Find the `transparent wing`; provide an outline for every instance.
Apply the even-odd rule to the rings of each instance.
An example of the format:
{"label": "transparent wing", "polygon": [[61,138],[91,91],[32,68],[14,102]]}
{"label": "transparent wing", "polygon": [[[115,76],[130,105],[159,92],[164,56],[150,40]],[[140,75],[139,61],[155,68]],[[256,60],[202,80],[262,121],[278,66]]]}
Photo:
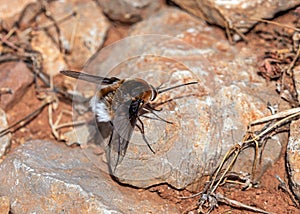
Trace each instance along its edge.
{"label": "transparent wing", "polygon": [[131,138],[138,119],[139,113],[142,107],[144,102],[141,97],[142,94],[149,91],[149,86],[145,82],[137,80],[127,80],[117,89],[113,99],[111,108],[113,113],[113,118],[111,122],[113,127],[113,130],[109,146],[110,151],[107,153],[109,154],[108,158],[110,167],[115,170],[118,164],[120,164],[124,157],[126,153],[128,146],[129,142]]}
{"label": "transparent wing", "polygon": [[63,70],[59,72],[65,75],[76,79],[80,79],[86,81],[98,84],[102,83],[103,84],[111,84],[120,80],[121,79],[119,79],[115,77],[107,78],[89,74],[83,72],[79,72],[70,70]]}
{"label": "transparent wing", "polygon": [[130,100],[124,103],[121,103],[118,107],[115,113],[114,119],[111,122],[111,123],[113,127],[111,135],[109,142],[109,146],[107,156],[108,154],[108,159],[110,167],[113,171],[115,170],[117,166],[121,163],[126,153],[130,139],[131,139],[137,120],[138,114],[138,110],[132,114],[132,112],[130,115],[130,110],[135,103]]}

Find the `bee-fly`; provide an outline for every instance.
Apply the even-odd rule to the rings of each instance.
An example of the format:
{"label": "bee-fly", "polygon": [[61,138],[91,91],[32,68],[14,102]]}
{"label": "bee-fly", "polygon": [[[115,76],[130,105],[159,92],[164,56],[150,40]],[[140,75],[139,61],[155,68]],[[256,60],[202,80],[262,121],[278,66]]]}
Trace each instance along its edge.
{"label": "bee-fly", "polygon": [[[139,78],[125,79],[121,79],[114,77],[109,78],[91,75],[86,73],[68,70],[65,70],[60,72],[67,76],[106,86],[99,89],[90,101],[90,106],[93,112],[95,113],[97,122],[109,122],[112,126],[112,131],[108,144],[109,148],[108,157],[110,167],[114,165],[115,169],[119,163],[120,164],[126,153],[127,148],[134,129],[136,126],[140,131],[143,138],[150,150],[155,153],[148,142],[145,136],[144,127],[140,117],[141,116],[146,113],[152,113],[157,117],[162,120],[154,111],[157,110],[149,103],[156,99],[159,94],[176,88],[197,83],[198,82],[191,82],[178,85],[169,88],[163,89],[156,88],[144,80]],[[114,159],[111,154],[111,150],[117,151],[118,156]],[[164,120],[165,122],[170,123],[170,122]]]}

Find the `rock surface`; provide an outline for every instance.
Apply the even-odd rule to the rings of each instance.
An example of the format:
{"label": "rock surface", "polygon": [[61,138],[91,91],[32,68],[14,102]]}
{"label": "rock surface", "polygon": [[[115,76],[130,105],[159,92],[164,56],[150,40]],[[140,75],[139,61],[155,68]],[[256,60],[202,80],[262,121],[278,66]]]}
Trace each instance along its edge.
{"label": "rock surface", "polygon": [[9,214],[10,208],[10,201],[8,197],[6,196],[1,196],[0,199],[0,213],[3,214]]}
{"label": "rock surface", "polygon": [[0,3],[1,6],[0,11],[0,21],[5,19],[14,18],[18,17],[19,14],[24,8],[27,4],[32,3],[35,1],[33,0],[11,0],[8,5],[6,0],[1,0]]}
{"label": "rock surface", "polygon": [[299,102],[300,98],[300,66],[295,66],[293,70],[294,74],[293,77],[294,75],[295,87],[295,88],[297,92],[297,96],[298,94],[297,98]]}
{"label": "rock surface", "polygon": [[257,23],[257,20],[251,20],[254,19],[271,19],[276,14],[294,7],[300,4],[299,0],[286,1],[282,0],[266,1],[256,0],[252,1],[242,0],[227,1],[211,0],[204,0],[200,1],[188,0],[184,1],[176,0],[172,0],[177,4],[188,11],[202,19],[225,28],[227,26],[238,29],[241,32],[246,32]]}
{"label": "rock surface", "polygon": [[298,120],[292,122],[290,128],[290,134],[287,149],[286,161],[289,177],[290,186],[293,192],[296,196],[299,201],[300,201],[300,153],[300,131],[299,133],[300,120]]}
{"label": "rock surface", "polygon": [[[103,49],[92,58],[85,69],[87,72],[107,77],[116,76],[120,78],[140,77],[146,80],[155,87],[163,86],[165,88],[179,84],[197,80],[200,84],[183,87],[161,94],[155,102],[159,103],[170,99],[172,100],[158,107],[163,110],[156,113],[165,120],[173,122],[173,124],[168,124],[162,121],[146,118],[142,118],[145,128],[146,137],[155,153],[151,152],[142,138],[139,131],[135,130],[128,147],[127,153],[122,162],[113,173],[121,182],[143,188],[160,183],[167,183],[179,189],[184,188],[196,182],[202,177],[210,174],[220,159],[227,151],[231,147],[241,140],[250,121],[271,114],[267,108],[267,102],[274,103],[280,103],[274,90],[270,89],[261,78],[256,75],[256,57],[251,49],[239,49],[229,45],[225,38],[217,37],[215,28],[207,27],[204,22],[176,9],[164,9],[154,16],[135,25],[132,29],[129,37]],[[279,157],[282,148],[280,139],[276,135],[272,143],[268,143],[263,157],[261,173]],[[235,170],[251,172],[252,162],[254,156],[253,149],[247,149],[236,164]],[[77,86],[79,91],[89,90],[93,85],[79,80]],[[99,164],[102,159],[90,153],[89,157]],[[109,136],[99,132],[96,139],[100,140]],[[112,151],[112,156],[117,157],[117,151]],[[113,169],[115,163],[110,163]],[[77,135],[81,135],[79,129]]]}
{"label": "rock surface", "polygon": [[[286,156],[286,164],[289,178],[289,182],[291,189],[296,197],[300,202],[300,147],[300,133],[299,131],[300,121],[299,119],[291,122],[290,129],[290,134],[287,147]],[[295,87],[298,95],[298,102],[300,99],[300,68],[299,66],[295,66],[293,70],[293,75],[295,83]]]}
{"label": "rock surface", "polygon": [[25,143],[7,157],[0,165],[0,189],[1,195],[5,195],[9,197],[11,204],[11,213],[60,213],[64,212],[73,213],[179,213],[172,205],[165,204],[157,195],[147,192],[143,192],[129,188],[123,187],[116,184],[109,175],[102,172],[88,159],[80,148],[71,148],[64,145],[50,142],[37,140]]}
{"label": "rock surface", "polygon": [[[91,57],[102,45],[109,27],[109,23],[101,10],[94,1],[56,1],[49,3],[48,9],[52,16],[57,20],[72,14],[76,11],[76,15],[70,17],[59,24],[60,32],[59,36],[54,26],[47,31],[51,36],[47,35],[44,31],[38,31],[32,43],[34,49],[38,50],[43,54],[45,71],[49,73],[57,74],[62,68],[66,67],[66,64],[73,68],[82,68],[87,59]],[[40,26],[51,23],[48,19],[42,19],[38,21]],[[59,39],[63,50],[59,50]]]}
{"label": "rock surface", "polygon": [[43,56],[43,71],[49,74],[55,75],[56,74],[61,70],[67,66],[67,65],[64,58],[59,49],[53,40],[48,36],[46,32],[42,31],[36,34],[33,38],[31,42],[32,47],[37,51],[39,51]]}
{"label": "rock surface", "polygon": [[[11,135],[10,133],[8,134],[0,137],[0,158],[2,158],[5,154],[8,148],[10,147],[11,143]],[[6,115],[4,111],[0,108],[0,131],[8,127]]]}
{"label": "rock surface", "polygon": [[98,1],[105,14],[111,19],[127,23],[133,23],[139,21],[148,16],[161,7],[161,0],[100,0],[102,1]]}
{"label": "rock surface", "polygon": [[0,107],[6,110],[10,108],[15,104],[20,101],[27,89],[33,82],[33,76],[32,72],[28,69],[25,63],[21,62],[9,62],[5,63],[1,63],[0,66],[0,83],[1,87],[5,87],[11,89],[13,93],[11,94],[5,94],[1,96],[1,98]]}

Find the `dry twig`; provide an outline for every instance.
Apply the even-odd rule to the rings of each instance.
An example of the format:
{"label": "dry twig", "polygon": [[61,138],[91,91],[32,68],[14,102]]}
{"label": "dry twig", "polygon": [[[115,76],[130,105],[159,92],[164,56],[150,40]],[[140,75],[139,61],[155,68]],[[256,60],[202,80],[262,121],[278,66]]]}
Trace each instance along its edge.
{"label": "dry twig", "polygon": [[267,214],[271,214],[271,213],[261,209],[251,206],[244,204],[235,200],[231,199],[228,198],[219,193],[211,195],[211,196],[216,198],[217,201],[239,209],[243,209],[248,210],[254,212]]}
{"label": "dry twig", "polygon": [[32,120],[39,114],[40,114],[44,107],[52,103],[53,101],[53,97],[49,96],[43,101],[43,102],[40,106],[39,108],[38,108],[28,115],[14,123],[7,128],[1,131],[0,132],[0,137],[1,137],[9,133],[13,133],[14,132],[25,125]]}
{"label": "dry twig", "polygon": [[290,25],[283,24],[276,22],[268,20],[257,18],[250,18],[250,20],[262,22],[275,25],[278,26],[290,29],[300,32],[300,29],[298,28],[296,28]]}
{"label": "dry twig", "polygon": [[[230,175],[231,171],[230,171],[234,165],[237,158],[244,149],[255,146],[255,156],[253,162],[252,177],[253,179],[255,174],[258,156],[258,150],[265,144],[262,142],[275,132],[278,128],[300,117],[300,108],[294,108],[296,109],[291,109],[268,116],[252,122],[249,124],[248,129],[242,141],[233,146],[225,155],[220,163],[215,170],[203,191],[192,196],[201,195],[199,202],[199,210],[204,213],[204,207],[206,207],[206,213],[210,212],[217,206],[218,202],[226,203],[231,206],[237,207],[250,210],[255,212],[268,213],[266,211],[240,203],[234,200],[229,199],[217,193],[215,193],[218,187],[222,184],[231,181],[227,179]],[[254,131],[253,128],[255,125],[267,123],[264,127],[259,130]],[[248,185],[252,185],[253,181],[250,179],[244,179],[244,182]],[[226,162],[228,164],[225,166]]]}
{"label": "dry twig", "polygon": [[296,200],[292,193],[289,189],[286,183],[287,182],[285,182],[277,175],[275,176],[276,178],[280,183],[278,186],[280,188],[289,195],[289,196],[296,207],[299,208],[299,204]]}

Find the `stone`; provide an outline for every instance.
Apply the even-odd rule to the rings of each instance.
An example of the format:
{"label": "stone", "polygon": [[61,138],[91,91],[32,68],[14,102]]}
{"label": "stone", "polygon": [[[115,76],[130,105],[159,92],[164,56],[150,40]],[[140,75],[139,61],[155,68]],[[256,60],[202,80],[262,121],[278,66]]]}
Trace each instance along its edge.
{"label": "stone", "polygon": [[300,148],[300,133],[299,131],[300,121],[299,119],[291,122],[290,129],[290,134],[288,143],[287,147],[286,158],[287,170],[288,168],[289,181],[291,189],[299,201],[300,199]]}
{"label": "stone", "polygon": [[[8,135],[0,136],[0,159],[4,156],[9,148],[10,148],[11,144],[11,135],[10,133],[6,134]],[[7,119],[6,117],[6,113],[0,108],[0,131],[8,127]]]}
{"label": "stone", "polygon": [[93,163],[89,159],[85,154],[83,150],[78,147],[72,148],[62,144],[46,141],[37,140],[24,143],[14,151],[8,155],[0,165],[0,194],[9,197],[12,213],[60,213],[64,212],[71,213],[180,213],[173,205],[164,203],[155,193],[151,193],[147,191],[141,191],[131,188],[118,185],[109,175],[102,171]]}
{"label": "stone", "polygon": [[[299,119],[291,122],[290,129],[290,134],[287,147],[286,156],[286,164],[288,173],[289,181],[291,189],[296,197],[300,202],[300,147],[300,133],[299,131],[300,121]],[[299,66],[295,66],[293,70],[293,75],[295,83],[295,87],[297,92],[298,97],[298,101],[300,99],[299,95],[300,91],[300,68]]]}
{"label": "stone", "polygon": [[299,102],[300,98],[300,96],[299,98],[300,94],[300,66],[295,66],[294,70],[293,68],[293,73],[295,84],[295,88],[297,92],[297,98]]}
{"label": "stone", "polygon": [[[85,63],[103,44],[109,27],[109,23],[105,16],[103,15],[101,10],[94,1],[55,1],[49,3],[48,9],[51,14],[57,21],[69,15],[69,18],[59,23],[58,26],[60,30],[60,35],[58,35],[56,29],[53,27],[48,29],[48,33],[52,36],[46,36],[44,31],[40,31],[36,32],[36,40],[33,40],[33,48],[40,51],[43,55],[45,62],[45,69],[47,73],[57,74],[61,68],[67,64],[74,69],[76,68],[81,69]],[[41,26],[52,23],[49,19],[41,18],[38,20],[39,26]],[[59,50],[59,43],[58,38],[60,39],[62,48],[64,50]],[[70,16],[76,11],[76,15]],[[52,43],[51,40],[55,40],[55,44]]]}
{"label": "stone", "polygon": [[184,9],[206,21],[210,22],[209,23],[218,25],[224,28],[228,26],[234,28],[238,29],[240,32],[245,33],[248,31],[257,23],[257,19],[270,19],[280,12],[288,10],[300,4],[299,0],[286,1],[282,0],[268,1],[253,0],[255,1],[240,0],[230,1],[208,0],[201,1],[187,0],[188,1],[172,0],[177,4]]}
{"label": "stone", "polygon": [[9,214],[10,210],[10,202],[8,197],[6,196],[1,196],[0,199],[0,213],[3,214]]}
{"label": "stone", "polygon": [[[86,126],[79,126],[76,128],[77,132],[76,133],[74,128],[73,130],[66,132],[68,133],[64,133],[64,137],[66,138],[66,143],[69,147],[70,146],[74,144],[82,145],[83,144],[86,142],[91,141],[93,137],[94,137],[96,132],[96,128],[94,126],[90,126],[84,125]],[[81,135],[77,135],[77,133],[81,133]]]}
{"label": "stone", "polygon": [[127,23],[134,23],[141,20],[146,17],[150,15],[156,11],[161,7],[162,1],[158,0],[130,0],[132,1],[124,0],[100,0],[102,1],[98,1],[98,2],[103,10],[103,11],[110,19],[119,21]]}
{"label": "stone", "polygon": [[33,38],[31,42],[33,49],[41,53],[43,57],[43,71],[47,73],[52,75],[52,76],[56,74],[61,70],[67,66],[67,65],[64,58],[59,49],[52,39],[48,36],[46,32],[42,31],[36,34]]}
{"label": "stone", "polygon": [[8,3],[6,0],[1,0],[0,3],[1,7],[0,8],[0,20],[8,19],[10,18],[14,18],[14,19],[19,16],[19,14],[24,8],[24,7],[30,3],[36,2],[32,0],[12,0]]}
{"label": "stone", "polygon": [[33,76],[32,72],[28,69],[25,63],[21,62],[7,62],[5,63],[1,63],[0,66],[0,83],[1,87],[9,88],[12,90],[12,94],[5,94],[1,95],[1,98],[0,107],[6,110],[10,109],[11,107],[21,100],[22,97],[25,93],[27,89],[33,82]]}
{"label": "stone", "polygon": [[[271,114],[266,103],[280,103],[274,86],[267,86],[264,80],[256,74],[256,63],[257,59],[250,47],[240,49],[230,45],[219,30],[208,26],[202,21],[177,9],[168,8],[160,10],[158,14],[134,25],[130,30],[130,36],[99,51],[84,69],[88,73],[105,77],[134,78],[142,78],[155,87],[167,88],[176,85],[198,80],[198,84],[182,87],[160,94],[154,103],[165,103],[157,107],[163,109],[155,113],[165,120],[172,122],[172,125],[156,118],[154,114],[148,114],[150,118],[140,117],[145,127],[145,135],[155,153],[151,152],[143,139],[139,130],[135,129],[128,146],[127,152],[121,163],[115,168],[118,152],[106,146],[111,155],[109,163],[112,169],[112,173],[120,182],[142,188],[163,183],[167,183],[178,189],[189,188],[205,176],[209,176],[228,150],[242,140],[249,122]],[[267,144],[262,160],[260,175],[278,159],[282,146],[282,140],[280,135],[276,135]],[[254,155],[252,147],[243,152],[235,166],[235,171],[251,172]],[[109,137],[106,124],[101,124],[100,130],[94,138],[101,144],[107,144]],[[76,89],[81,93],[92,88],[97,89],[96,85],[78,80]],[[101,158],[89,151],[89,155],[96,164],[107,161],[104,153]],[[85,135],[78,130],[77,135]],[[84,147],[89,143],[85,142]]]}

